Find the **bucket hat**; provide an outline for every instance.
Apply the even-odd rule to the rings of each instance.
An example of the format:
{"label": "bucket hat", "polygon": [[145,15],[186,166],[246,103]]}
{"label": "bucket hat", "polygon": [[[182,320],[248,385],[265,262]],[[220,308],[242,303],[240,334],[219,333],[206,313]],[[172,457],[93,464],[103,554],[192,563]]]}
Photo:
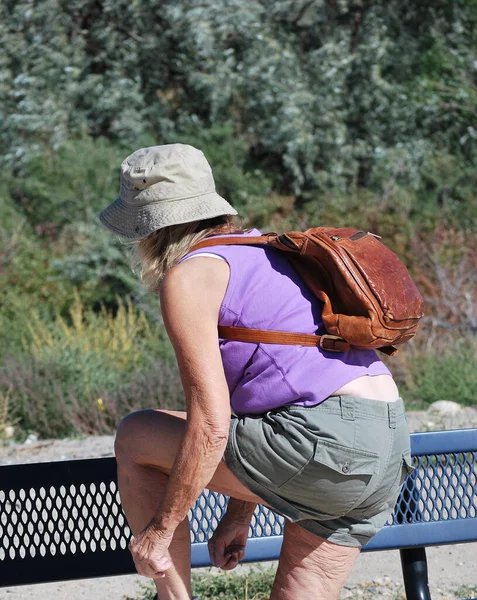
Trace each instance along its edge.
{"label": "bucket hat", "polygon": [[99,214],[100,221],[107,229],[127,239],[140,239],[163,227],[216,217],[222,215],[236,215],[237,211],[215,191],[215,184],[210,166],[202,152],[192,146],[184,144],[170,144],[139,149],[126,158],[121,164],[119,197]]}

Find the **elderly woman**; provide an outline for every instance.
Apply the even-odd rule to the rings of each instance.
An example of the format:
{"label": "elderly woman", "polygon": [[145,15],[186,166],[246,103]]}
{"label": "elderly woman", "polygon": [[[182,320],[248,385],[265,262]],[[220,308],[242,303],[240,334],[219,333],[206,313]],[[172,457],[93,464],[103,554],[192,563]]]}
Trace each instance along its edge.
{"label": "elderly woman", "polygon": [[164,323],[175,352],[184,389],[186,412],[151,409],[125,416],[118,429],[115,448],[118,464],[120,497],[134,536],[129,546],[139,573],[155,580],[159,600],[191,599],[188,511],[204,487],[230,496],[227,511],[208,544],[213,565],[232,570],[244,555],[249,524],[257,502],[268,506],[285,516],[284,538],[271,598],[285,600],[336,599],[362,546],[383,526],[390,515],[409,464],[409,437],[402,400],[388,370],[372,350],[352,350],[345,354],[329,353],[317,347],[249,343],[220,339],[218,324],[305,333],[322,332],[321,304],[306,287],[281,252],[261,246],[218,245],[204,250],[190,250],[208,236],[259,235],[258,230],[244,231],[234,222],[235,209],[216,193],[210,166],[200,151],[188,145],[174,144],[137,150],[121,164],[120,197],[101,213],[101,221],[109,230],[133,242],[149,290],[159,294]]}

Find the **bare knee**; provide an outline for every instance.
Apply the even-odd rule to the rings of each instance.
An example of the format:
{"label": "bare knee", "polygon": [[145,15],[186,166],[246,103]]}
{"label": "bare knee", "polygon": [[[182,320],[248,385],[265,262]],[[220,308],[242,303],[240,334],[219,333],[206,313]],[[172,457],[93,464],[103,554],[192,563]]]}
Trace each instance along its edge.
{"label": "bare knee", "polygon": [[152,410],[140,410],[132,413],[126,416],[121,420],[117,429],[114,445],[114,451],[118,463],[124,463],[128,462],[141,463],[141,441],[146,434],[145,429],[146,424],[154,411]]}
{"label": "bare knee", "polygon": [[185,431],[185,419],[181,413],[173,411],[157,410],[148,409],[132,413],[121,420],[117,432],[115,444],[115,452],[120,469],[128,469],[136,466],[156,468],[168,474],[172,468]]}

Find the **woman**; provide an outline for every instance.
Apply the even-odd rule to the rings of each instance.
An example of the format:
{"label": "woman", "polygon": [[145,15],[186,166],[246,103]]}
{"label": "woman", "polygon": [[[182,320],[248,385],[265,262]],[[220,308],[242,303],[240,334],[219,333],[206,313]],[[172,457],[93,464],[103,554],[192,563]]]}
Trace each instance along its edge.
{"label": "woman", "polygon": [[160,600],[190,598],[190,542],[187,512],[204,487],[231,496],[227,511],[209,543],[210,558],[216,566],[232,570],[244,555],[249,523],[257,503],[266,504],[286,517],[283,544],[271,598],[285,600],[336,599],[361,548],[384,524],[390,515],[409,464],[409,436],[402,402],[391,376],[374,351],[352,350],[346,354],[326,353],[322,349],[220,340],[217,331],[218,324],[322,334],[321,303],[310,293],[280,251],[256,246],[219,246],[191,252],[192,246],[209,235],[258,235],[257,230],[245,232],[233,223],[236,211],[216,193],[211,170],[202,153],[189,145],[175,144],[137,150],[121,164],[120,197],[99,216],[105,227],[127,239],[134,240],[143,276],[152,291],[159,294],[164,322],[178,361],[187,411],[141,410],[122,419],[115,444],[121,500],[134,536],[129,546],[139,573],[154,579]]}

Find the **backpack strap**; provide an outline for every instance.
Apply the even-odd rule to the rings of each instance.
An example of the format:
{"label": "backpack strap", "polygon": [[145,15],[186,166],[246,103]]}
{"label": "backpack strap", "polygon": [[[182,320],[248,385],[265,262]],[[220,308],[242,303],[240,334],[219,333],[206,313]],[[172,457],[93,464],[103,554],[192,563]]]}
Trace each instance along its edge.
{"label": "backpack strap", "polygon": [[[309,347],[318,347],[327,352],[348,352],[352,346],[348,342],[341,337],[329,334],[318,335],[314,334],[301,334],[297,333],[255,329],[232,326],[218,326],[219,337],[230,340],[255,343],[264,343],[286,345],[299,345]],[[375,349],[391,357],[399,351],[394,346],[378,347]]]}
{"label": "backpack strap", "polygon": [[320,336],[313,334],[302,334],[269,330],[252,329],[232,326],[218,326],[218,330],[219,336],[225,339],[231,339],[244,342],[263,343],[290,345],[298,345],[310,347],[319,347],[328,352],[345,352],[349,351],[350,347],[349,343],[337,336],[326,334]]}
{"label": "backpack strap", "polygon": [[268,243],[278,235],[274,233],[271,233],[260,236],[246,236],[222,237],[209,237],[199,242],[192,247],[189,252],[195,251],[207,247],[221,245],[264,245]]}

